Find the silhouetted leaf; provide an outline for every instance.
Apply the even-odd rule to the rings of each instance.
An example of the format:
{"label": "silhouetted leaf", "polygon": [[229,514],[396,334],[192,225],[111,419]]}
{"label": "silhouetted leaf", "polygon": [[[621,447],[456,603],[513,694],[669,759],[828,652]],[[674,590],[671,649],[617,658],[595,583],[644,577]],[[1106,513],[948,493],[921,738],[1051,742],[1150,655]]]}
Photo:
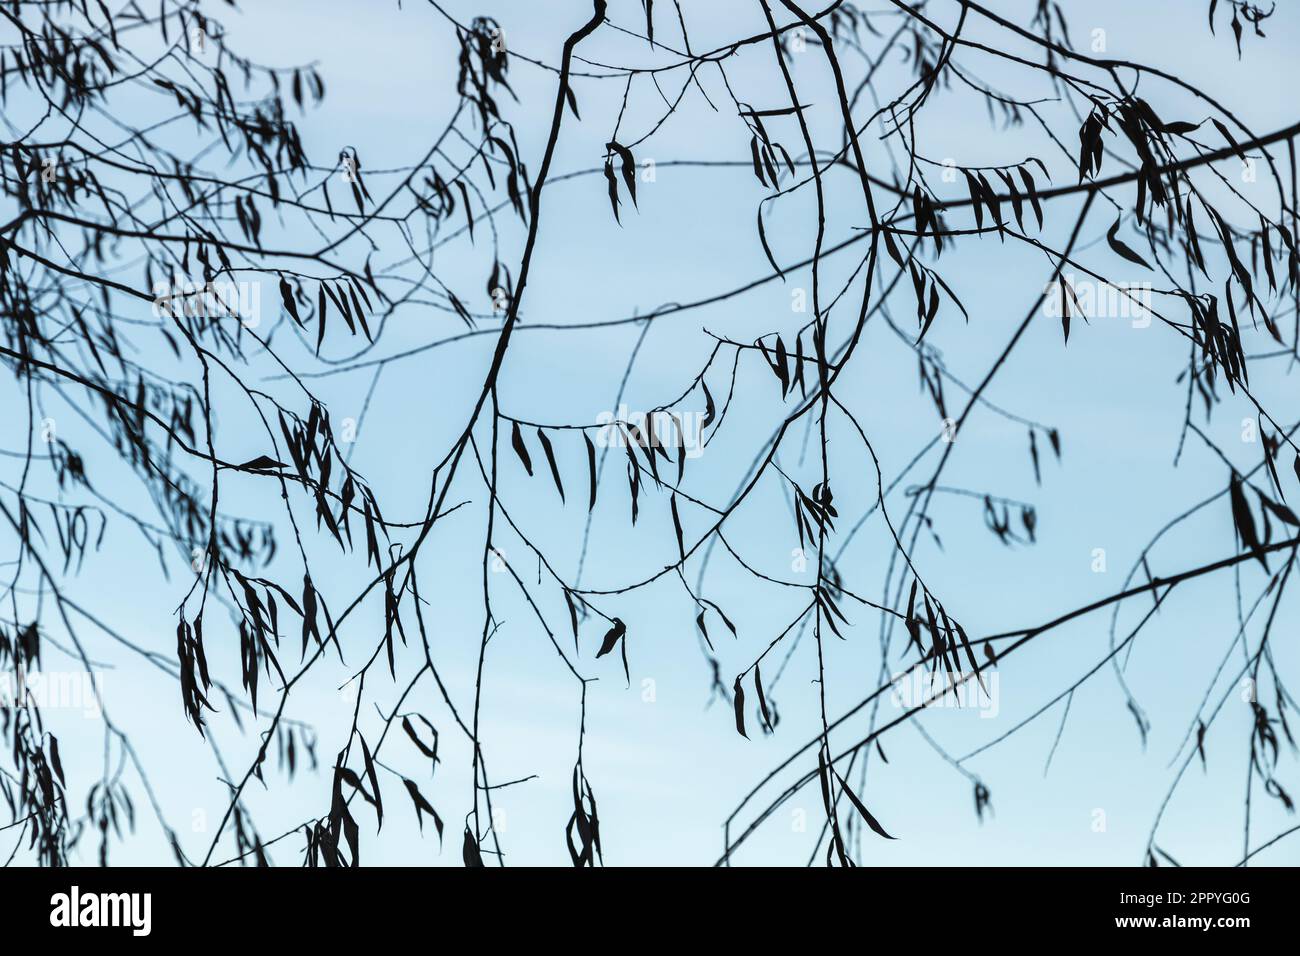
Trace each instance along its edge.
{"label": "silhouetted leaf", "polygon": [[469,868],[483,868],[484,864],[477,841],[467,825],[464,832],[462,855],[464,865]]}
{"label": "silhouetted leaf", "polygon": [[614,618],[610,629],[603,638],[601,646],[596,655],[597,658],[604,656],[613,650],[624,637],[626,632],[625,624],[618,618]]}
{"label": "silhouetted leaf", "polygon": [[621,160],[623,181],[635,206],[637,201],[636,196],[636,167],[634,157],[630,150],[614,141],[610,141],[606,146],[619,154]]}
{"label": "silhouetted leaf", "polygon": [[1117,219],[1107,233],[1107,240],[1112,250],[1126,260],[1149,269],[1150,265],[1137,253],[1120,240],[1116,235],[1122,220]]}
{"label": "silhouetted leaf", "polygon": [[512,445],[530,478],[533,474],[532,463],[517,421],[512,421]]}
{"label": "silhouetted leaf", "polygon": [[597,499],[597,465],[595,448],[590,438],[584,432],[584,439],[586,446],[589,469],[589,485],[590,489],[589,512],[593,510]]}
{"label": "silhouetted leaf", "polygon": [[66,788],[66,782],[59,752],[58,739],[50,733],[49,742],[50,760],[52,768],[59,781],[60,784]]}
{"label": "silhouetted leaf", "polygon": [[537,436],[545,455],[554,481],[562,501],[566,498],[551,442],[540,427],[537,431]]}
{"label": "silhouetted leaf", "polygon": [[443,834],[443,823],[436,811],[421,793],[415,783],[411,779],[403,778],[403,783],[415,807],[418,824],[422,832],[423,816],[427,812],[432,818],[440,840]]}
{"label": "silhouetted leaf", "polygon": [[760,667],[756,661],[754,669],[755,688],[757,693],[760,711],[763,719],[766,732],[771,733],[774,729],[774,724],[770,713],[762,683]]}
{"label": "silhouetted leaf", "polygon": [[297,324],[302,325],[301,321],[299,317],[297,305],[290,283],[282,276],[279,282],[279,289],[281,296],[283,306]]}
{"label": "silhouetted leaf", "polygon": [[766,257],[774,272],[784,280],[785,275],[775,258],[768,243],[762,215],[762,206],[760,205],[757,215],[757,225],[761,246]]}
{"label": "silhouetted leaf", "polygon": [[620,202],[618,193],[617,180],[614,171],[611,158],[607,158],[604,165],[604,173],[607,185],[608,194],[616,222],[620,222],[619,215],[619,208]]}
{"label": "silhouetted leaf", "polygon": [[842,792],[847,796],[871,830],[883,838],[891,840],[896,839],[888,834],[844,780],[842,776],[835,772],[836,777],[840,784]]}
{"label": "silhouetted leaf", "polygon": [[748,739],[748,736],[745,728],[744,707],[744,693],[741,683],[741,679],[738,675],[734,682],[733,693],[733,699],[736,729],[740,734]]}
{"label": "silhouetted leaf", "polygon": [[1241,478],[1234,473],[1231,479],[1229,488],[1232,513],[1235,530],[1242,547],[1251,552],[1267,571],[1268,565],[1257,535],[1255,523],[1248,503],[1243,493]]}
{"label": "silhouetted leaf", "polygon": [[675,493],[670,496],[670,507],[676,539],[679,551],[680,560],[685,561],[685,555],[682,528],[677,506],[677,497]]}
{"label": "silhouetted leaf", "polygon": [[260,455],[255,458],[245,462],[238,466],[241,470],[273,470],[286,467],[284,463],[278,461],[265,455]]}
{"label": "silhouetted leaf", "polygon": [[381,829],[383,816],[382,798],[372,755],[363,737],[357,735],[362,747],[364,766],[374,797],[374,803],[377,815],[377,826]]}
{"label": "silhouetted leaf", "polygon": [[1068,340],[1070,328],[1070,314],[1068,302],[1067,287],[1065,280],[1058,274],[1057,279],[1060,288],[1061,302],[1061,319],[1064,339],[1064,343],[1068,345]]}
{"label": "silhouetted leaf", "polygon": [[434,746],[430,748],[419,736],[409,718],[404,716],[402,719],[401,725],[408,736],[420,751],[427,757],[433,760],[437,761],[437,735],[435,730],[434,735]]}

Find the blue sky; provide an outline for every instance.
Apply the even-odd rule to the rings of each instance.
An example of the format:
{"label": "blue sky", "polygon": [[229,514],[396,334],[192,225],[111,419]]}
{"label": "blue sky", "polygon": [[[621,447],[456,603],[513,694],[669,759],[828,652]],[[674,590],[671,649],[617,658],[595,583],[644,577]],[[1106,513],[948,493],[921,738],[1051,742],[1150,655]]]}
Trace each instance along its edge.
{"label": "blue sky", "polygon": [[[1171,516],[1227,485],[1227,469],[1196,439],[1172,469],[1186,393],[1174,380],[1187,358],[1182,337],[1105,317],[1073,326],[1067,350],[1056,319],[1035,321],[987,396],[1001,407],[1061,430],[1063,462],[1044,455],[1042,486],[1035,485],[1025,427],[978,409],[962,432],[943,483],[1033,502],[1039,518],[1037,545],[1005,547],[984,529],[978,500],[940,495],[933,510],[944,549],[922,537],[914,560],[972,637],[1028,626],[1116,591],[1143,546]],[[897,841],[865,840],[862,864],[1136,864],[1177,766],[1169,767],[1238,625],[1230,571],[1174,594],[1135,646],[1124,677],[1153,723],[1145,748],[1109,667],[1078,690],[1049,772],[1043,769],[1062,715],[1060,707],[965,766],[991,790],[993,815],[978,823],[970,784],[910,725],[889,731],[861,796]],[[564,333],[527,327],[620,318],[714,294],[765,274],[753,213],[764,192],[746,167],[672,167],[671,160],[747,160],[748,136],[713,71],[700,74],[717,112],[695,91],[636,155],[659,166],[616,225],[599,175],[558,182],[547,190],[533,272],[499,390],[505,412],[545,423],[594,422],[612,401],[641,326]],[[593,659],[602,630],[585,625],[579,669],[590,677],[584,768],[599,803],[607,864],[709,864],[721,853],[721,823],[751,786],[816,732],[816,657],[805,639],[773,694],[783,718],[775,736],[738,737],[729,705],[709,700],[710,675],[681,585],[670,577],[605,608],[629,623],[630,687],[615,657]],[[233,47],[261,62],[318,64],[328,98],[300,121],[309,156],[325,164],[345,145],[357,148],[376,196],[385,170],[417,161],[451,110],[456,48],[445,21],[425,3],[285,2],[225,16]],[[562,864],[579,714],[577,688],[505,576],[492,584],[502,626],[489,646],[482,711],[484,748],[494,779],[537,778],[499,792],[499,831],[510,864]],[[1103,29],[1107,54],[1154,64],[1199,83],[1258,133],[1293,123],[1293,58],[1300,21],[1281,10],[1238,61],[1225,23],[1210,37],[1202,3],[1092,3],[1069,14],[1075,45],[1085,49]],[[424,506],[429,471],[462,427],[494,342],[487,335],[388,365],[362,422],[352,460],[393,514],[414,518]],[[129,655],[105,648],[103,685],[112,716],[132,732],[164,810],[192,852],[205,845],[223,806],[222,770],[182,715],[172,682]],[[1040,293],[1052,265],[1040,254],[990,239],[955,247],[938,264],[971,316],[945,305],[929,337],[959,379],[976,383]],[[744,341],[806,321],[789,304],[809,275],[796,272],[721,304],[654,320],[622,399],[631,410],[655,407],[686,389],[719,336]],[[482,486],[467,470],[450,499],[473,504],[440,526],[419,564],[438,663],[458,708],[469,708],[481,625]],[[431,783],[408,742],[395,738],[390,764],[415,778],[449,826],[442,850],[428,826],[420,838],[399,781],[387,774],[384,829],[362,809],[364,862],[459,866],[459,831],[470,804],[469,750],[427,677],[410,700],[442,731],[443,761]],[[1206,740],[1210,773],[1192,765],[1164,816],[1155,842],[1184,863],[1233,863],[1240,857],[1250,711],[1234,694]],[[998,715],[942,709],[920,723],[953,756],[975,749],[1039,708],[1106,654],[1108,615],[1092,614],[1050,633],[1000,668]],[[888,480],[940,429],[938,418],[916,385],[916,358],[876,316],[837,393],[868,432]],[[185,576],[158,581],[156,558],[120,525],[83,567],[71,593],[136,641],[170,655]],[[936,92],[916,129],[923,156],[978,167],[1041,157],[1058,185],[1078,177],[1038,129],[990,127],[982,105],[959,89]],[[598,590],[647,576],[676,558],[666,501],[648,494],[635,529],[627,522],[625,481],[610,467],[582,583]],[[692,495],[724,503],[784,411],[776,383],[752,355],[742,360],[737,409],[686,474]],[[740,637],[710,626],[727,685],[798,611],[792,591],[751,580],[719,551],[705,578],[705,595],[725,608]],[[503,442],[501,496],[509,511],[572,580],[585,513],[572,502],[563,509],[545,472],[529,481]],[[764,572],[789,580],[796,533],[779,485],[769,476],[728,526],[728,541]],[[586,12],[582,4],[451,3],[453,14],[495,14],[512,50],[549,61]],[[598,167],[624,95],[622,80],[579,82],[580,122],[566,115],[554,173]],[[828,640],[828,708],[834,717],[876,686],[878,616],[856,607],[845,641]],[[802,865],[821,821],[820,795],[810,786],[778,810],[734,862]],[[252,789],[248,804],[265,838],[328,809],[328,773],[287,782],[269,769],[270,790]],[[1174,532],[1151,557],[1156,573],[1172,573],[1225,556],[1234,545],[1226,499]],[[348,672],[334,661],[295,693],[289,716],[313,724],[327,765],[345,737],[352,709],[337,689]],[[505,107],[531,171],[537,171],[555,87],[554,75],[514,60],[509,76],[521,102]],[[872,462],[841,421],[831,433],[832,480],[844,532],[875,498]],[[763,29],[757,3],[685,5],[696,51]],[[891,545],[878,515],[863,528],[839,565],[849,587],[877,600]],[[61,712],[52,717],[76,792],[98,778],[102,743],[94,720]],[[769,45],[750,48],[727,68],[738,97],[763,110],[787,105]],[[836,146],[833,90],[819,53],[810,49],[792,64],[819,145]],[[374,355],[390,355],[459,331],[455,316],[413,305],[394,317]],[[482,310],[490,256],[482,239],[440,250],[435,266]],[[766,226],[779,261],[806,258],[812,239],[809,195],[781,203]],[[1080,259],[1122,282],[1152,278],[1105,248],[1115,208],[1098,203],[1079,242]],[[1257,464],[1260,446],[1240,440],[1248,404],[1228,397],[1204,428],[1245,471]],[[227,459],[251,458],[269,449],[235,394],[218,400]],[[360,413],[370,369],[311,379],[336,421]],[[1036,75],[966,50],[957,64],[999,88],[1054,95]],[[341,605],[361,581],[360,556],[339,560],[321,536],[318,586]],[[867,222],[847,172],[830,172],[832,242]],[[579,50],[593,61],[652,64],[652,51],[606,27]],[[113,853],[118,864],[170,860],[137,787],[140,833]],[[1283,365],[1253,369],[1256,392],[1283,422],[1292,416]],[[366,656],[383,628],[377,604],[342,631],[350,665]],[[1146,79],[1141,89],[1163,118],[1203,119],[1206,107]],[[640,137],[659,117],[657,92],[634,83],[622,143]],[[231,510],[274,515],[279,494],[250,479],[226,489]],[[221,724],[214,731],[231,772],[241,774],[258,741]],[[1059,248],[1079,211],[1076,198],[1051,204],[1043,240]],[[1255,787],[1253,844],[1291,824]],[[381,673],[366,690],[386,713],[417,665],[394,683]],[[214,621],[210,654],[237,683],[237,653]],[[580,444],[556,443],[564,474],[585,488]],[[501,259],[517,272],[522,233],[502,219]],[[895,58],[879,74],[881,95],[903,89],[909,70]],[[1057,102],[1044,110],[1066,145],[1076,142],[1068,108]],[[798,428],[782,447],[782,468],[805,477]],[[843,283],[857,263],[849,251],[827,263],[827,285]],[[322,370],[285,327],[274,341],[308,368]],[[610,19],[639,29],[640,3],[614,0]],[[906,289],[890,299],[894,320],[911,330],[913,307]],[[1258,862],[1296,863],[1300,844],[1280,843]],[[293,394],[265,360],[253,362],[267,389]],[[1295,642],[1276,642],[1278,670],[1295,673]],[[67,405],[48,411],[69,434],[86,435]],[[843,330],[862,290],[859,278],[831,325]],[[871,136],[867,161],[887,176],[890,154]],[[1031,2],[990,4],[1018,22],[1028,22]],[[1257,568],[1241,569],[1248,603],[1265,583]],[[1239,188],[1272,211],[1265,178]],[[329,338],[323,355],[344,360],[356,343]],[[147,503],[124,475],[117,482],[123,504]],[[278,864],[298,862],[296,837],[271,853]],[[397,258],[400,240],[377,233],[382,262]],[[1280,635],[1294,630],[1294,599],[1279,611]],[[837,750],[866,731],[863,715],[835,742]],[[1135,604],[1120,615],[1121,635],[1147,610]],[[776,123],[777,135],[795,153],[797,127]],[[547,607],[566,638],[562,605],[548,592]],[[934,3],[935,19],[951,25],[956,4]],[[302,572],[282,558],[272,570],[287,582]],[[9,424],[4,448],[19,447],[23,423]],[[716,396],[726,392],[722,368],[708,378]],[[1288,755],[1279,779],[1300,787]],[[658,29],[675,43],[666,3]],[[684,510],[687,537],[705,517]],[[899,634],[889,670],[903,667]],[[1215,167],[1237,178],[1237,159]],[[1108,570],[1092,570],[1100,547]],[[505,535],[507,557],[523,551]]]}

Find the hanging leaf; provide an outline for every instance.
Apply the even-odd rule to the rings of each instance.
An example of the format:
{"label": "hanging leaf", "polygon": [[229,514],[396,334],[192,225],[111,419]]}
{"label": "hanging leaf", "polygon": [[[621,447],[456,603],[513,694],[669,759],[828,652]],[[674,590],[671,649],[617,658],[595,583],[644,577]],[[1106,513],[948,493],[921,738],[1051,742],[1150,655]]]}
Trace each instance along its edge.
{"label": "hanging leaf", "polygon": [[683,533],[677,505],[677,497],[675,493],[670,496],[670,507],[676,539],[679,551],[680,560],[684,562],[686,557],[684,547]]}
{"label": "hanging leaf", "polygon": [[61,762],[57,738],[52,734],[50,734],[49,742],[50,758],[51,765],[61,785],[66,788],[66,782],[63,768]]}
{"label": "hanging leaf", "polygon": [[319,354],[325,336],[326,326],[327,304],[328,300],[325,293],[325,286],[322,282],[318,294],[317,312],[318,330],[318,336],[316,348],[316,353]]}
{"label": "hanging leaf", "polygon": [[1057,279],[1059,284],[1061,297],[1061,317],[1064,339],[1064,343],[1068,345],[1068,341],[1070,328],[1070,313],[1067,294],[1067,286],[1065,280],[1058,274]]}
{"label": "hanging leaf", "polygon": [[608,149],[615,151],[621,159],[621,168],[623,179],[635,207],[637,201],[636,196],[636,167],[633,155],[629,149],[611,140],[607,145]]}
{"label": "hanging leaf", "polygon": [[302,325],[292,288],[290,284],[285,277],[281,276],[279,284],[279,289],[282,299],[282,303],[285,309],[297,324]]}
{"label": "hanging leaf", "polygon": [[1231,479],[1229,490],[1231,507],[1235,530],[1242,547],[1252,552],[1253,556],[1257,558],[1267,571],[1268,566],[1258,537],[1254,520],[1247,500],[1243,492],[1241,478],[1234,472]]}
{"label": "hanging leaf", "polygon": [[[437,733],[434,729],[434,746],[430,748],[419,736],[409,718],[404,716],[401,725],[406,734],[423,754],[433,760],[437,761]],[[425,724],[429,726],[426,719]]]}
{"label": "hanging leaf", "polygon": [[735,721],[737,730],[744,738],[749,739],[745,729],[744,706],[744,693],[741,684],[741,677],[737,676],[734,683],[733,692],[733,697],[735,716]]}
{"label": "hanging leaf", "polygon": [[372,755],[363,737],[359,736],[363,753],[364,767],[374,795],[374,803],[377,815],[377,828],[382,828],[383,811],[382,798]]}
{"label": "hanging leaf", "polygon": [[542,429],[538,428],[537,436],[542,447],[554,481],[562,501],[566,499],[552,444]]}
{"label": "hanging leaf", "polygon": [[604,656],[613,650],[625,636],[626,630],[625,624],[618,618],[614,618],[612,622],[612,627],[606,634],[603,639],[602,644],[596,655],[597,658]]}
{"label": "hanging leaf", "polygon": [[895,838],[889,834],[885,830],[848,785],[843,778],[837,771],[833,771],[840,784],[842,792],[846,795],[872,831],[885,839],[894,840]]}
{"label": "hanging leaf", "polygon": [[1034,182],[1030,174],[1025,166],[1021,166],[1018,171],[1024,184],[1032,206],[1039,227],[1041,230],[1044,221],[1043,212]]}
{"label": "hanging leaf", "polygon": [[766,257],[774,272],[784,280],[785,274],[776,260],[767,240],[765,228],[762,215],[762,207],[760,204],[757,215],[757,224],[761,246]]}
{"label": "hanging leaf", "polygon": [[754,669],[755,688],[757,693],[760,711],[763,719],[766,732],[771,733],[774,731],[774,723],[767,702],[762,683],[759,665],[756,661]]}
{"label": "hanging leaf", "polygon": [[586,446],[589,469],[589,481],[590,489],[589,512],[593,510],[597,497],[597,468],[595,447],[590,438],[584,432],[584,439]]}
{"label": "hanging leaf", "polygon": [[518,421],[512,421],[512,444],[515,451],[524,466],[527,473],[530,477],[534,474],[531,459],[522,436]]}
{"label": "hanging leaf", "polygon": [[607,184],[608,194],[614,215],[617,222],[621,223],[619,216],[619,208],[620,202],[618,191],[617,181],[613,167],[612,160],[607,157],[604,166],[604,173]]}
{"label": "hanging leaf", "polygon": [[443,823],[436,811],[421,793],[415,783],[411,779],[403,778],[403,783],[414,804],[417,815],[417,821],[421,830],[423,825],[423,817],[426,813],[432,816],[440,841],[443,833]]}
{"label": "hanging leaf", "polygon": [[640,473],[629,446],[628,453],[629,459],[628,470],[631,504],[631,521],[634,526],[638,516],[638,503],[640,484]]}
{"label": "hanging leaf", "polygon": [[1117,233],[1122,220],[1118,218],[1107,233],[1107,240],[1112,250],[1123,258],[1133,263],[1151,269],[1150,265],[1137,253],[1118,238]]}
{"label": "hanging leaf", "polygon": [[467,825],[464,831],[462,854],[464,865],[469,868],[484,868],[484,864],[478,844],[471,831]]}

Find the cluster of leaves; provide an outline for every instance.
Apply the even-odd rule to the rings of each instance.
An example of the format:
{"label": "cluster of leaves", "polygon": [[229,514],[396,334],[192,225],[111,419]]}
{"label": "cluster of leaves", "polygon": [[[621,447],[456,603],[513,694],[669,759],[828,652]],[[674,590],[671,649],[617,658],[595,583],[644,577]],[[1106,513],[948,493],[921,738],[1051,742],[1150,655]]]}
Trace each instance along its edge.
{"label": "cluster of leaves", "polygon": [[56,737],[45,730],[39,710],[27,693],[27,675],[40,670],[40,636],[35,622],[9,634],[0,626],[0,728],[15,766],[20,769],[19,775],[0,774],[0,792],[12,820],[25,822],[25,846],[43,866],[64,866],[77,836],[68,811],[65,778]]}

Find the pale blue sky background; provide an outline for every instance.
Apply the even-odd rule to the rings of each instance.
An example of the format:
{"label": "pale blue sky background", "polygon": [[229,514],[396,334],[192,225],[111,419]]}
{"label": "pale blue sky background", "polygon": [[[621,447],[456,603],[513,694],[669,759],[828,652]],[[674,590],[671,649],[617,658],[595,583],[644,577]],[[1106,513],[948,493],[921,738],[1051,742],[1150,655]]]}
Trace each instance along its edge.
{"label": "pale blue sky background", "polygon": [[[1002,407],[1061,429],[1065,461],[1044,460],[1042,488],[1035,487],[1024,428],[980,409],[965,428],[943,482],[1031,501],[1039,508],[1039,545],[1005,548],[984,529],[978,501],[940,497],[934,511],[944,551],[922,538],[915,560],[972,637],[1032,624],[1115,591],[1143,545],[1171,516],[1227,485],[1226,468],[1192,438],[1178,470],[1171,470],[1185,394],[1174,380],[1187,357],[1183,339],[1157,324],[1140,330],[1118,321],[1076,322],[1064,351],[1058,322],[1036,321],[987,396]],[[993,816],[977,823],[970,785],[909,726],[888,732],[862,798],[897,841],[866,840],[862,864],[1136,864],[1174,771],[1169,766],[1236,628],[1231,573],[1175,594],[1133,652],[1126,679],[1154,724],[1145,750],[1108,667],[1079,691],[1049,774],[1043,775],[1060,708],[968,765],[992,791]],[[599,175],[548,188],[533,272],[500,388],[504,411],[541,422],[593,421],[612,401],[638,327],[584,333],[526,332],[528,323],[596,321],[705,296],[760,276],[765,268],[752,212],[763,191],[748,169],[661,168],[615,225]],[[783,719],[774,737],[739,738],[728,705],[707,708],[710,672],[698,649],[690,600],[668,579],[606,609],[629,622],[630,689],[615,658],[592,659],[602,633],[593,621],[584,632],[580,670],[601,679],[589,689],[585,770],[599,803],[607,864],[708,864],[720,854],[722,821],[751,785],[815,732],[814,646],[805,641],[774,693]],[[424,3],[258,3],[225,17],[233,47],[261,62],[318,64],[328,98],[300,124],[310,157],[323,164],[349,144],[371,171],[416,162],[450,111],[456,50],[446,22]],[[495,585],[503,624],[487,655],[483,741],[494,780],[539,775],[498,795],[508,863],[563,864],[578,713],[576,687],[504,575]],[[1103,28],[1108,52],[1186,74],[1261,134],[1293,122],[1297,18],[1280,11],[1238,61],[1224,20],[1211,38],[1200,1],[1073,4],[1070,25],[1077,47]],[[428,470],[463,424],[465,397],[482,382],[491,336],[394,364],[381,378],[352,461],[373,483],[389,517],[413,518],[423,508]],[[223,786],[210,752],[182,717],[175,686],[137,659],[104,650],[108,707],[134,735],[168,818],[199,855],[223,806]],[[968,326],[946,305],[930,335],[955,375],[974,384],[1025,314],[1051,270],[1044,257],[987,239],[944,255],[940,269],[971,312]],[[655,322],[623,398],[631,410],[652,407],[680,393],[703,365],[715,334],[744,339],[798,327],[788,291],[808,278],[795,274],[719,305]],[[466,474],[452,500],[475,499],[426,545],[420,567],[438,662],[459,708],[469,710],[481,615],[482,490]],[[442,733],[444,761],[432,783],[400,735],[387,759],[416,779],[449,826],[442,852],[428,825],[421,839],[399,781],[385,776],[386,824],[377,838],[369,809],[359,809],[365,863],[460,865],[459,833],[469,805],[469,751],[430,682],[412,698]],[[1234,696],[1207,738],[1211,774],[1190,768],[1155,841],[1184,863],[1232,863],[1239,859],[1250,711]],[[1044,637],[1001,668],[999,716],[943,710],[922,723],[950,754],[967,753],[1034,711],[1105,654],[1108,616],[1091,615]],[[872,320],[839,394],[863,422],[890,479],[939,428],[916,386],[914,357],[877,317]],[[184,575],[159,583],[154,558],[120,525],[85,566],[73,593],[137,641],[170,655]],[[924,156],[983,166],[1041,156],[1059,185],[1077,178],[1037,129],[990,129],[982,104],[959,90],[936,92],[917,131]],[[599,589],[648,575],[676,556],[666,501],[647,494],[635,532],[628,525],[625,480],[609,470],[582,583]],[[686,474],[691,493],[721,504],[782,412],[774,379],[748,357],[739,380],[745,404]],[[797,611],[789,590],[755,584],[717,553],[705,588],[738,625],[737,642],[711,625],[727,685]],[[700,75],[718,113],[694,91],[654,138],[637,149],[637,159],[748,159],[748,138],[713,70]],[[508,508],[572,580],[584,513],[561,508],[547,475],[527,481],[506,448],[501,491]],[[455,16],[496,15],[513,50],[554,62],[564,36],[588,15],[585,3],[448,2]],[[768,478],[727,537],[757,568],[787,579],[796,536],[778,486]],[[829,709],[834,717],[875,686],[878,618],[866,609],[844,608],[856,626],[827,645]],[[621,80],[578,84],[582,123],[567,115],[554,173],[599,165],[624,92]],[[820,822],[820,795],[809,787],[775,815],[735,862],[802,864]],[[250,791],[249,804],[266,839],[328,808],[328,773],[287,784],[269,766],[270,792]],[[1169,574],[1228,554],[1234,541],[1226,499],[1167,539],[1151,564]],[[350,721],[337,660],[297,693],[289,715],[317,726],[321,761],[331,763]],[[523,105],[506,105],[531,171],[539,168],[555,76],[515,60],[509,75]],[[845,531],[876,494],[871,461],[843,428],[832,430],[832,482]],[[763,29],[756,2],[684,4],[696,51]],[[769,46],[751,48],[728,68],[737,96],[762,110],[788,105]],[[878,516],[864,528],[840,566],[849,587],[876,600],[890,546]],[[54,715],[74,793],[97,779],[101,741],[91,720]],[[820,55],[810,50],[793,67],[820,145],[835,146],[833,96]],[[397,315],[376,354],[385,355],[459,330],[458,318],[416,306]],[[1110,254],[1103,239],[1115,212],[1099,203],[1079,243],[1085,262],[1123,282],[1152,278]],[[793,198],[768,224],[780,261],[805,258],[812,239],[806,197]],[[489,263],[481,236],[476,251],[451,246],[436,264],[481,311]],[[1239,442],[1247,404],[1229,397],[1206,428],[1246,470],[1258,462],[1259,446]],[[1021,95],[1052,96],[1039,79],[967,50],[956,61],[975,76]],[[269,450],[232,395],[222,411],[226,457],[237,461]],[[338,561],[322,537],[317,582],[335,605],[346,603],[361,577],[360,560]],[[359,412],[368,371],[313,380],[337,421]],[[112,856],[120,864],[171,860],[136,787],[140,834]],[[579,50],[594,61],[651,64],[651,50],[606,28]],[[1282,421],[1292,420],[1294,390],[1277,364],[1253,369],[1252,384]],[[831,174],[833,241],[866,221],[843,170]],[[367,655],[383,626],[377,606],[343,629],[350,665]],[[620,142],[640,137],[657,117],[658,94],[637,82]],[[1163,118],[1199,121],[1207,112],[1185,97],[1144,82],[1142,90]],[[269,482],[228,487],[230,509],[264,515],[280,506]],[[1273,646],[1282,673],[1296,673],[1294,599],[1285,600]],[[215,731],[232,772],[242,774],[257,741],[221,726]],[[1291,824],[1255,787],[1254,843]],[[1061,246],[1079,207],[1075,199],[1052,204],[1043,239]],[[208,653],[237,685],[237,652],[214,619]],[[585,489],[581,445],[556,442],[566,476]],[[1051,103],[1044,113],[1068,147],[1078,143],[1065,107]],[[896,55],[880,74],[880,90],[897,96],[908,76]],[[639,30],[641,4],[612,0],[613,22]],[[399,691],[380,673],[367,688],[386,712]],[[517,273],[519,229],[502,231],[502,259]],[[271,851],[277,864],[298,863],[301,841],[293,837]],[[1296,863],[1300,844],[1281,843],[1258,861]],[[1033,3],[1005,0],[990,6],[1027,23]],[[891,313],[911,329],[911,294],[904,288]],[[1277,202],[1261,179],[1239,187],[1259,203]],[[333,331],[324,353],[342,359],[355,345]],[[657,31],[674,44],[670,4],[661,4]],[[1249,603],[1264,579],[1249,566],[1241,572]],[[856,262],[841,255],[826,270],[839,283]],[[799,430],[788,441],[782,464],[798,469]],[[1289,753],[1279,777],[1292,793],[1300,788]],[[776,122],[777,136],[795,153],[797,128]],[[933,16],[951,26],[957,5],[936,1]],[[543,592],[563,637],[568,626],[553,593]],[[275,341],[312,367],[284,328]],[[1094,548],[1106,549],[1108,573],[1091,572]],[[301,572],[283,561],[273,571],[288,585]],[[844,329],[861,284],[835,314]],[[22,423],[5,427],[6,447],[18,447]],[[883,148],[872,144],[868,162],[889,169]],[[67,407],[47,412],[79,434]],[[807,810],[809,833],[793,827],[795,809]],[[377,233],[387,262],[401,246]],[[642,701],[642,680],[655,681],[656,701]],[[677,73],[662,78],[667,96],[681,88]],[[726,384],[720,367],[709,383],[720,398]],[[863,733],[860,716],[835,749]],[[123,503],[144,500],[122,480]],[[702,516],[683,510],[688,537]],[[1237,178],[1236,160],[1216,166]]]}

